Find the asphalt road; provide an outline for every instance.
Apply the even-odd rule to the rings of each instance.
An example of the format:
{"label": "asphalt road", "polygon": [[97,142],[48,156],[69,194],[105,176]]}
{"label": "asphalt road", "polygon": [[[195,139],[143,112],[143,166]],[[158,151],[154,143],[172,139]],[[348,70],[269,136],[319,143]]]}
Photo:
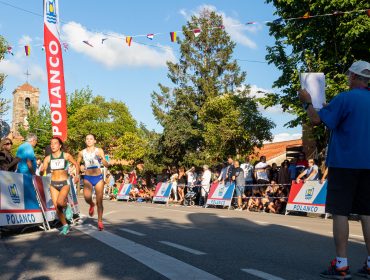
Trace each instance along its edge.
{"label": "asphalt road", "polygon": [[[332,238],[331,220],[326,220],[319,218],[280,215],[194,207],[168,206],[158,204],[104,201],[105,211],[106,231],[98,232],[96,228],[96,216],[92,218],[83,216],[82,222],[74,227],[67,237],[59,236],[57,229],[49,232],[35,231],[22,234],[13,234],[3,237],[0,241],[0,279],[90,279],[256,279],[269,279],[273,280],[292,279],[320,279],[318,273],[327,267],[330,260],[335,256]],[[349,259],[352,270],[357,270],[362,264],[367,254],[365,248],[359,221],[350,221],[350,230]],[[80,199],[81,214],[87,214],[87,205]]]}

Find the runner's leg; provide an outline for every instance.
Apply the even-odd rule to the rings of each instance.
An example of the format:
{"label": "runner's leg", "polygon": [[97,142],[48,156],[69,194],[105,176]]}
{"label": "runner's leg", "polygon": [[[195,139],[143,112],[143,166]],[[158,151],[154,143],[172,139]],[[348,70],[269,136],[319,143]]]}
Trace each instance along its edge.
{"label": "runner's leg", "polygon": [[102,180],[98,182],[95,187],[96,199],[97,208],[98,216],[98,222],[102,222],[103,210],[103,199],[104,181]]}
{"label": "runner's leg", "polygon": [[63,207],[59,207],[58,204],[59,191],[53,187],[50,186],[50,191],[53,204],[56,210],[56,212],[62,225],[66,225],[67,223],[65,217],[63,213]]}

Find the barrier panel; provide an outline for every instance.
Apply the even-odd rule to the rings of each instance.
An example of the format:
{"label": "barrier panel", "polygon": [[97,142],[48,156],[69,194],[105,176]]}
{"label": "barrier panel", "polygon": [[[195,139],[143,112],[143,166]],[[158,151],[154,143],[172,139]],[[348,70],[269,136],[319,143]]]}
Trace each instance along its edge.
{"label": "barrier panel", "polygon": [[[50,176],[34,176],[11,172],[4,171],[0,171],[0,226],[39,224],[55,220],[57,218],[56,211],[52,202],[50,191]],[[79,206],[75,190],[71,181],[71,187],[68,197],[68,201],[72,208],[74,214],[79,214]]]}
{"label": "barrier panel", "polygon": [[168,202],[171,192],[172,185],[171,183],[167,183],[161,182],[157,184],[155,192],[153,198],[152,202],[154,203],[157,202]]}
{"label": "barrier panel", "polygon": [[37,199],[36,194],[31,175],[27,175],[4,171],[0,171],[0,226],[26,225],[29,224],[40,224],[44,223],[43,215]]}
{"label": "barrier panel", "polygon": [[122,183],[118,192],[117,196],[117,200],[129,200],[130,196],[130,192],[132,187],[132,184],[128,184]]}
{"label": "barrier panel", "polygon": [[226,184],[218,182],[214,182],[211,186],[210,189],[206,203],[205,207],[210,206],[208,205],[221,206],[230,206],[232,201],[234,191],[235,187],[235,183],[230,184]]}
{"label": "barrier panel", "polygon": [[70,179],[70,191],[68,195],[68,202],[70,205],[72,209],[74,215],[76,215],[80,214],[80,211],[77,196],[75,185],[71,176]]}
{"label": "barrier panel", "polygon": [[286,211],[297,211],[311,213],[325,214],[325,208],[327,188],[327,181],[322,184],[318,181],[309,181],[297,183],[293,181],[290,192],[286,209]]}

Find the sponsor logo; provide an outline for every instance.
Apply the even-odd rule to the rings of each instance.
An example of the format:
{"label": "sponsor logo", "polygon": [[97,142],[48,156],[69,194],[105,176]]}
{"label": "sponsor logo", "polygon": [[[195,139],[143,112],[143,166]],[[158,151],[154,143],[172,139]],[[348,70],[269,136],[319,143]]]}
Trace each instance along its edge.
{"label": "sponsor logo", "polygon": [[54,24],[57,22],[57,17],[56,4],[56,0],[47,0],[46,3],[46,16],[47,22]]}
{"label": "sponsor logo", "polygon": [[7,214],[6,216],[7,224],[28,224],[35,223],[36,221],[35,215],[27,213],[25,214]]}
{"label": "sponsor logo", "polygon": [[12,184],[14,185],[9,185],[8,188],[10,196],[13,202],[14,203],[19,204],[20,202],[20,198],[16,184]]}
{"label": "sponsor logo", "polygon": [[305,193],[305,199],[308,200],[312,199],[314,192],[314,188],[310,188],[312,189],[307,189]]}

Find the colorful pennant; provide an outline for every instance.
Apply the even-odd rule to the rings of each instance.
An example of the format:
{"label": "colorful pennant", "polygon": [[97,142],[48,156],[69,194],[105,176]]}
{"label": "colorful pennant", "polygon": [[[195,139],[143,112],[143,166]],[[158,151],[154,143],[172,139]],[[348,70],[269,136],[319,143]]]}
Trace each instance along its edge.
{"label": "colorful pennant", "polygon": [[194,35],[196,38],[200,35],[201,31],[201,29],[194,29],[193,31]]}
{"label": "colorful pennant", "polygon": [[105,41],[109,38],[102,38],[101,42],[103,45],[104,41]]}
{"label": "colorful pennant", "polygon": [[8,46],[7,49],[7,53],[13,55],[14,57],[14,54],[11,46]]}
{"label": "colorful pennant", "polygon": [[301,17],[305,19],[310,18],[310,13],[308,12],[306,12],[303,16],[304,17]]}
{"label": "colorful pennant", "polygon": [[25,51],[26,56],[30,56],[30,54],[31,50],[30,45],[26,45],[25,47],[24,45]]}
{"label": "colorful pennant", "polygon": [[68,43],[64,42],[62,44],[64,51],[67,51],[69,47]]}
{"label": "colorful pennant", "polygon": [[146,37],[151,40],[155,39],[154,38],[154,34],[147,34]]}
{"label": "colorful pennant", "polygon": [[126,36],[126,42],[130,48],[132,41],[132,36]]}
{"label": "colorful pennant", "polygon": [[177,40],[177,36],[176,32],[170,32],[171,43],[172,42],[176,42]]}
{"label": "colorful pennant", "polygon": [[91,45],[87,40],[86,40],[82,41],[82,42],[91,47],[93,47],[92,43]]}

